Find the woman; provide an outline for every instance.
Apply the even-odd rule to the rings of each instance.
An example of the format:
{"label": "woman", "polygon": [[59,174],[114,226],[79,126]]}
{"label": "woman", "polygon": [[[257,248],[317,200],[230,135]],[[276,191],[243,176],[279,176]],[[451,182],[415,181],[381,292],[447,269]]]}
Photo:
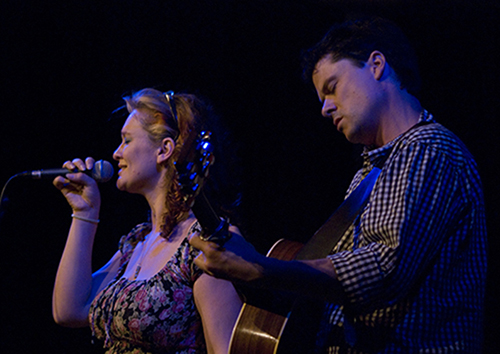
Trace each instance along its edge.
{"label": "woman", "polygon": [[[99,220],[100,196],[96,182],[84,173],[74,173],[55,178],[54,184],[65,196],[73,211],[68,238],[57,273],[53,296],[53,315],[56,322],[64,326],[77,327],[90,325],[94,336],[103,341],[108,353],[227,353],[231,331],[239,311],[241,302],[231,283],[205,275],[192,263],[198,252],[188,244],[186,236],[198,227],[195,217],[183,202],[179,189],[174,163],[190,130],[203,118],[199,110],[200,102],[194,95],[166,93],[151,89],[144,89],[125,99],[129,115],[121,131],[122,142],[112,156],[118,163],[117,189],[145,196],[151,210],[150,222],[139,225],[121,239],[119,250],[106,265],[92,275],[91,268],[92,245]],[[63,163],[65,168],[83,171],[93,168],[94,158],[76,159]]]}

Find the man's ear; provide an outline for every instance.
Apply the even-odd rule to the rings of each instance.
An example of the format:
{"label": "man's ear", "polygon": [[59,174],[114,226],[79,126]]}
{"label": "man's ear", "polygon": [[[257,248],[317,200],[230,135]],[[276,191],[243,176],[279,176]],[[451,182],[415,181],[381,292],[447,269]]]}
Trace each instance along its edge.
{"label": "man's ear", "polygon": [[370,66],[370,69],[376,80],[381,80],[381,79],[390,75],[390,70],[384,54],[379,51],[373,51],[370,56],[367,62]]}
{"label": "man's ear", "polygon": [[175,147],[175,143],[173,139],[169,137],[163,139],[159,148],[158,149],[157,162],[158,164],[162,164],[170,158],[170,157],[173,153]]}

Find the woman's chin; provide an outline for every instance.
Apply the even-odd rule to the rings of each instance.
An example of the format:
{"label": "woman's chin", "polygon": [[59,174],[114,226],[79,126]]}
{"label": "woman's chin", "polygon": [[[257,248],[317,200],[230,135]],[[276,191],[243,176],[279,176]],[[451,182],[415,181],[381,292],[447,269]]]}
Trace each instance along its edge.
{"label": "woman's chin", "polygon": [[116,182],[116,186],[118,190],[122,191],[126,191],[125,185],[121,179],[122,178],[118,178],[118,180]]}

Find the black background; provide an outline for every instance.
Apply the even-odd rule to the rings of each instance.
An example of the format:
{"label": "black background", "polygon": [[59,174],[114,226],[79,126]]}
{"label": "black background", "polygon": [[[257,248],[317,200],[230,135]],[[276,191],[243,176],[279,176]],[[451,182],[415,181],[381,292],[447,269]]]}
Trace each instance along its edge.
{"label": "black background", "polygon": [[[499,4],[495,1],[325,1],[315,0],[293,1],[152,0],[88,1],[84,2],[3,0],[0,6],[0,181],[2,185],[14,174],[27,170],[58,167],[67,159],[89,155],[109,160],[119,141],[119,128],[107,122],[111,112],[120,105],[122,95],[144,87],[155,86],[198,93],[209,98],[241,146],[240,156],[244,165],[244,216],[249,226],[247,235],[262,253],[276,240],[283,237],[306,241],[340,202],[353,174],[358,167],[358,147],[351,146],[320,113],[320,106],[312,90],[301,81],[299,60],[301,51],[319,40],[332,23],[358,12],[378,14],[390,18],[400,25],[411,39],[419,55],[424,88],[421,99],[424,106],[464,141],[475,156],[483,179],[488,215],[490,262],[487,298],[485,352],[496,353],[497,281],[499,240],[498,209],[498,87],[500,69],[498,64]],[[50,182],[12,179],[6,191],[9,202],[0,224],[1,256],[1,353],[100,353],[101,349],[90,344],[89,329],[65,329],[54,324],[51,315],[51,293],[54,276],[70,222],[70,208]],[[102,185],[103,205],[95,252],[95,267],[102,266],[115,250],[119,237],[145,218],[147,208],[142,199],[116,191],[113,181]]]}

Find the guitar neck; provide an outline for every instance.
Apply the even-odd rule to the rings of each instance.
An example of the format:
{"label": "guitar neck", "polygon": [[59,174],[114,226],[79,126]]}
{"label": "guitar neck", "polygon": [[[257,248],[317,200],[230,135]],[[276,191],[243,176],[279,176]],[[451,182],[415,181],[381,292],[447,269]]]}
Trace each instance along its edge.
{"label": "guitar neck", "polygon": [[230,238],[230,234],[228,230],[228,224],[226,220],[219,217],[208,200],[203,190],[197,196],[194,204],[191,209],[199,222],[203,230],[202,235],[205,240],[217,243],[222,246]]}
{"label": "guitar neck", "polygon": [[196,198],[194,205],[192,206],[192,210],[202,227],[205,234],[211,234],[216,231],[220,223],[220,219],[217,215],[213,209],[204,192],[202,190]]}

